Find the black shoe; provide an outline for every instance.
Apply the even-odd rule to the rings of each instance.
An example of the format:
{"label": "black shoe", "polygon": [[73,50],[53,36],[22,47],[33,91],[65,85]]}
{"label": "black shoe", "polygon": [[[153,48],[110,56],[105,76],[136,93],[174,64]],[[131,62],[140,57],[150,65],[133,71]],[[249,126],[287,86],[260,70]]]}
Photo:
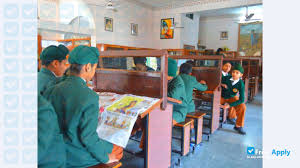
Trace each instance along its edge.
{"label": "black shoe", "polygon": [[227,121],[229,125],[230,124],[235,125],[236,121],[236,119],[229,119],[228,117]]}
{"label": "black shoe", "polygon": [[135,153],[135,156],[143,158],[145,156],[145,152],[146,151],[142,150],[139,152]]}
{"label": "black shoe", "polygon": [[245,135],[246,133],[243,129],[243,127],[236,127],[235,125],[234,130],[235,130],[240,134]]}

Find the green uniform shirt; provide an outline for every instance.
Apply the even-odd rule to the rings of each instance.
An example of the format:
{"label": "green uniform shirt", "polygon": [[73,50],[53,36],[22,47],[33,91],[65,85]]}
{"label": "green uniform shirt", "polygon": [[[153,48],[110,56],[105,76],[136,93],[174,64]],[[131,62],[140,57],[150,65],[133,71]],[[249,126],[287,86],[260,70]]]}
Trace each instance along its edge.
{"label": "green uniform shirt", "polygon": [[99,138],[96,131],[98,123],[99,105],[99,96],[87,86],[85,82],[82,78],[74,76],[66,76],[61,82],[46,91],[44,95],[52,104],[57,114],[60,128],[63,132],[66,145],[67,159],[67,167],[74,168],[78,168],[87,167],[101,163],[105,163],[109,160],[108,156],[112,151],[113,145],[110,143]]}
{"label": "green uniform shirt", "polygon": [[60,132],[60,130],[58,124],[57,116],[52,106],[44,97],[39,94],[38,97],[38,167],[41,168],[64,168],[66,163],[66,155],[65,146],[63,138],[63,136]]}
{"label": "green uniform shirt", "polygon": [[[229,77],[228,76],[232,77],[228,72],[228,75],[226,76],[224,76],[223,72],[222,75],[221,82],[222,84],[225,79],[225,77]],[[225,88],[221,87],[222,91],[223,93]]]}
{"label": "green uniform shirt", "polygon": [[234,85],[232,87],[232,81],[229,79],[233,78],[231,76],[227,76],[222,79],[222,83],[227,85],[227,89],[223,88],[222,91],[222,97],[226,99],[232,98],[232,97],[236,96],[239,91],[239,100],[230,104],[231,107],[236,106],[240,104],[244,103],[245,99],[245,88],[243,80],[241,79]]}
{"label": "green uniform shirt", "polygon": [[186,95],[184,83],[181,77],[179,76],[177,76],[171,80],[168,84],[168,97],[169,97],[182,101],[182,104],[174,104],[173,107],[173,119],[177,122],[182,122],[185,120],[187,112],[187,108]]}
{"label": "green uniform shirt", "polygon": [[46,68],[41,68],[40,72],[38,72],[38,94],[39,92],[42,96],[43,95],[46,89],[56,84],[56,80],[57,80],[56,76],[51,71]]}
{"label": "green uniform shirt", "polygon": [[207,90],[207,85],[202,84],[197,81],[195,77],[190,75],[184,74],[180,74],[181,77],[184,83],[185,87],[187,102],[187,113],[194,112],[195,110],[195,105],[193,99],[193,90],[195,89],[200,91],[204,91]]}

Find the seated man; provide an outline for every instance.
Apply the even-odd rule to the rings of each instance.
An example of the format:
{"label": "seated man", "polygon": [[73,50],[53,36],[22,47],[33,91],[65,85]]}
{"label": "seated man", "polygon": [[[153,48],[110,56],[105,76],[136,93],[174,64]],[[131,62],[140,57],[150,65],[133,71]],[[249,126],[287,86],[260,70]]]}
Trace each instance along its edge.
{"label": "seated man", "polygon": [[134,63],[136,67],[133,67],[134,70],[141,71],[147,71],[152,72],[150,71],[155,71],[153,68],[146,66],[146,61],[148,60],[144,57],[134,57]]}
{"label": "seated man", "polygon": [[121,159],[123,154],[123,149],[106,141],[99,138],[96,131],[98,123],[99,105],[99,97],[95,92],[88,88],[86,83],[93,78],[98,62],[99,52],[97,48],[79,45],[70,54],[69,61],[70,65],[70,74],[67,76],[59,83],[45,92],[45,96],[52,104],[57,114],[60,128],[64,136],[66,147],[67,159],[66,166],[72,168],[87,167],[103,163],[109,163],[117,161]]}
{"label": "seated man", "polygon": [[196,80],[196,77],[192,76],[192,65],[187,63],[185,63],[180,66],[180,73],[179,75],[182,79],[184,83],[186,95],[187,107],[187,113],[195,112],[195,105],[193,99],[193,90],[195,89],[201,91],[205,91],[207,90],[207,86],[205,81],[201,80],[200,83]]}
{"label": "seated man", "polygon": [[168,60],[168,76],[174,77],[173,78],[168,84],[168,97],[169,97],[182,101],[182,104],[174,104],[173,107],[173,125],[185,121],[186,116],[187,112],[187,106],[186,97],[185,86],[183,81],[180,75],[177,75],[176,77],[177,67],[177,62],[174,60],[170,58]]}
{"label": "seated man", "polygon": [[58,78],[56,77],[61,77],[64,73],[67,68],[66,62],[67,63],[66,57],[69,52],[69,50],[63,45],[59,45],[58,47],[53,45],[50,46],[44,49],[40,56],[40,58],[42,62],[42,67],[40,71],[39,73],[38,71],[38,93],[43,94],[44,91],[48,88],[56,84]]}
{"label": "seated man", "polygon": [[65,167],[66,161],[66,154],[64,141],[58,124],[57,115],[54,110],[52,106],[44,97],[39,94],[38,95],[38,167],[41,168],[52,168]]}
{"label": "seated man", "polygon": [[[232,77],[230,76],[226,76],[222,81],[222,87],[224,88],[222,92],[221,103],[225,109],[231,107],[232,107],[232,110],[229,110],[228,119],[231,122],[236,123],[234,128],[238,133],[243,134],[243,135],[247,133],[243,130],[246,107],[246,106],[244,102],[245,100],[245,88],[244,83],[241,78],[243,76],[244,70],[242,66],[243,65],[238,64],[236,65],[235,65],[233,70],[232,73]],[[239,93],[239,97],[237,97],[237,93]],[[236,116],[237,120],[235,121]]]}

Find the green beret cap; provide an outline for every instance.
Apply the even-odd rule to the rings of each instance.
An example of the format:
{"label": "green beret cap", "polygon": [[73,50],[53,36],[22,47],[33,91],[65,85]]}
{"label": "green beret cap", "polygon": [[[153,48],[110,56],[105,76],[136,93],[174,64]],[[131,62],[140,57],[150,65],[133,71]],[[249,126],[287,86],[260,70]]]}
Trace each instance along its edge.
{"label": "green beret cap", "polygon": [[59,61],[66,59],[66,57],[69,52],[68,48],[63,45],[55,46],[56,45],[51,45],[49,46],[43,50],[40,56],[41,61],[42,60],[50,61],[57,60],[61,60]]}
{"label": "green beret cap", "polygon": [[244,70],[241,64],[236,64],[233,69],[233,70],[237,70],[241,72],[243,75],[244,71]]}
{"label": "green beret cap", "polygon": [[177,72],[178,66],[177,68],[177,63],[174,59],[170,58],[168,58],[168,76],[175,77]]}
{"label": "green beret cap", "polygon": [[69,60],[68,60],[70,64],[80,64],[84,65],[89,63],[94,64],[98,63],[99,56],[99,52],[97,48],[93,47],[86,46],[82,45],[80,45],[78,46],[72,50],[69,56]]}

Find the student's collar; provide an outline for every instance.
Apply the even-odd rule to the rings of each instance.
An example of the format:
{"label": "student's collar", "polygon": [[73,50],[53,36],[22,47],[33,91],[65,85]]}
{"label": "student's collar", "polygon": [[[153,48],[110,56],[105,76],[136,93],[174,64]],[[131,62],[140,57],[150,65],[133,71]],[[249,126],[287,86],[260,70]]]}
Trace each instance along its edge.
{"label": "student's collar", "polygon": [[48,73],[49,74],[53,74],[55,78],[56,76],[57,78],[56,74],[47,68],[43,67],[40,72]]}
{"label": "student's collar", "polygon": [[70,75],[65,78],[75,80],[83,84],[86,84],[86,80],[83,78],[78,76],[72,75]]}
{"label": "student's collar", "polygon": [[80,77],[81,78],[86,84],[86,80],[84,78]]}
{"label": "student's collar", "polygon": [[222,72],[223,76],[228,76],[228,73],[223,71]]}
{"label": "student's collar", "polygon": [[52,71],[51,71],[55,77],[59,77]]}
{"label": "student's collar", "polygon": [[240,79],[236,80],[232,79],[234,78],[232,76],[230,79],[232,82],[232,86],[239,82]]}

